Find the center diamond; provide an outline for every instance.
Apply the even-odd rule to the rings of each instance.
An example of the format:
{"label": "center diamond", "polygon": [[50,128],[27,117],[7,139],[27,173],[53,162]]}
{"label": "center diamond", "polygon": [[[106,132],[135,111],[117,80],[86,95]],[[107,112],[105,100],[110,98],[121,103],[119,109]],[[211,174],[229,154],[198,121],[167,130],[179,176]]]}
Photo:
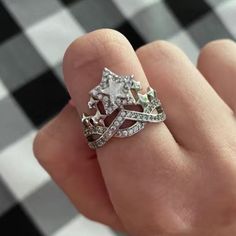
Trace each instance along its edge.
{"label": "center diamond", "polygon": [[99,85],[94,88],[90,92],[94,99],[102,101],[106,114],[110,114],[116,109],[125,105],[132,104],[136,101],[135,100],[133,96],[131,91],[131,87],[134,82],[133,81],[133,77],[128,75],[126,76],[119,76],[112,72],[106,68],[105,68],[103,72],[102,79]]}
{"label": "center diamond", "polygon": [[111,79],[110,79],[108,83],[109,83],[109,86],[106,88],[101,90],[102,93],[109,95],[110,98],[110,102],[113,104],[115,104],[118,97],[121,98],[127,98],[128,92],[129,91],[125,92],[124,89],[125,91],[124,87],[124,83],[117,82]]}

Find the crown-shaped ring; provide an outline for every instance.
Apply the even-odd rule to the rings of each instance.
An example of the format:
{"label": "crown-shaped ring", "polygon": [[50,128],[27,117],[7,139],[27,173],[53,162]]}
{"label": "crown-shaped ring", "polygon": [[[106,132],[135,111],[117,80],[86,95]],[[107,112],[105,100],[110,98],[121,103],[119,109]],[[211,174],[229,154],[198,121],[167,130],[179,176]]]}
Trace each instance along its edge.
{"label": "crown-shaped ring", "polygon": [[[94,115],[83,114],[81,119],[84,127],[84,135],[86,136],[90,148],[96,149],[102,146],[114,136],[115,137],[122,138],[131,136],[137,133],[143,129],[146,123],[156,123],[164,121],[166,117],[159,99],[157,98],[156,91],[149,86],[145,94],[140,93],[141,89],[140,83],[134,79],[134,75],[117,75],[105,67],[102,74],[102,79],[99,85],[98,85],[89,92],[90,98],[88,103],[88,107],[95,110]],[[133,122],[126,122],[131,121]]]}

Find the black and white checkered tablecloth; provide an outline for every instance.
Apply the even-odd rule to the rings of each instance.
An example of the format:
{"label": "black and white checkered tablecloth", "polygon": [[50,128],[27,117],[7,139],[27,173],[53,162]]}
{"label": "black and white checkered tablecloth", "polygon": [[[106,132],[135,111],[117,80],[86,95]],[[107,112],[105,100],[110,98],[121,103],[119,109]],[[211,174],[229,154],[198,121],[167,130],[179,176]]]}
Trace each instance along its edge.
{"label": "black and white checkered tablecloth", "polygon": [[106,227],[88,220],[77,212],[68,200],[34,159],[32,152],[32,141],[37,129],[60,110],[69,99],[62,81],[61,63],[64,51],[73,40],[86,32],[105,27],[114,28],[126,35],[135,48],[157,39],[164,39],[176,44],[184,50],[195,64],[200,47],[209,41],[220,38],[236,39],[236,0],[112,0],[7,0],[0,0],[0,141],[0,235],[8,236],[30,236],[41,235],[64,236],[106,236],[119,235]]}

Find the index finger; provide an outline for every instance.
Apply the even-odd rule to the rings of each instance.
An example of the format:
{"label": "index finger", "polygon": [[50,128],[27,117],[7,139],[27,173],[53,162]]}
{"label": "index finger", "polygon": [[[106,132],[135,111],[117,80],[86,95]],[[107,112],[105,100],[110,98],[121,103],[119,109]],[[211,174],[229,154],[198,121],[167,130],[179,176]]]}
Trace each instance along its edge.
{"label": "index finger", "polygon": [[[112,203],[118,215],[127,227],[131,227],[130,231],[139,230],[139,235],[143,228],[145,216],[140,211],[140,202],[148,195],[148,199],[152,201],[154,197],[155,193],[149,193],[150,187],[149,183],[153,183],[158,175],[153,175],[153,172],[168,162],[177,163],[176,151],[178,147],[172,135],[163,122],[159,124],[148,124],[143,131],[131,137],[123,139],[114,138],[97,151],[98,159]],[[67,87],[80,115],[84,112],[90,112],[87,105],[89,98],[88,92],[100,83],[103,68],[107,67],[117,74],[134,74],[136,80],[140,81],[145,92],[148,82],[141,65],[133,49],[125,37],[116,31],[110,30],[98,30],[82,37],[73,43],[67,51],[64,60],[64,74]],[[152,211],[152,205],[150,208],[145,210],[147,217]],[[164,157],[158,153],[166,153],[164,161]],[[135,215],[136,222],[131,222]]]}

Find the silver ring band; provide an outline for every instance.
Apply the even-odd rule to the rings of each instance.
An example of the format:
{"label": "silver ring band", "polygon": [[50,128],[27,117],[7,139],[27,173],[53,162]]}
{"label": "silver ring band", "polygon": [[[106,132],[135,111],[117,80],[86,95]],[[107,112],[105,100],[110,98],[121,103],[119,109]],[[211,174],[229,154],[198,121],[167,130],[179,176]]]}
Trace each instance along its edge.
{"label": "silver ring band", "polygon": [[[88,103],[89,108],[96,111],[94,115],[90,115],[83,113],[81,120],[84,127],[84,134],[88,141],[89,148],[96,149],[102,146],[113,137],[123,138],[131,136],[137,133],[143,129],[146,123],[156,123],[164,121],[166,119],[166,115],[156,94],[156,91],[149,87],[146,94],[140,94],[141,87],[140,82],[135,81],[133,75],[118,76],[107,68],[104,68],[100,84],[90,91],[90,99]],[[133,121],[132,124],[127,127],[122,127],[127,120]],[[108,125],[107,117],[114,117],[112,121]],[[135,106],[142,111],[131,110]]]}

